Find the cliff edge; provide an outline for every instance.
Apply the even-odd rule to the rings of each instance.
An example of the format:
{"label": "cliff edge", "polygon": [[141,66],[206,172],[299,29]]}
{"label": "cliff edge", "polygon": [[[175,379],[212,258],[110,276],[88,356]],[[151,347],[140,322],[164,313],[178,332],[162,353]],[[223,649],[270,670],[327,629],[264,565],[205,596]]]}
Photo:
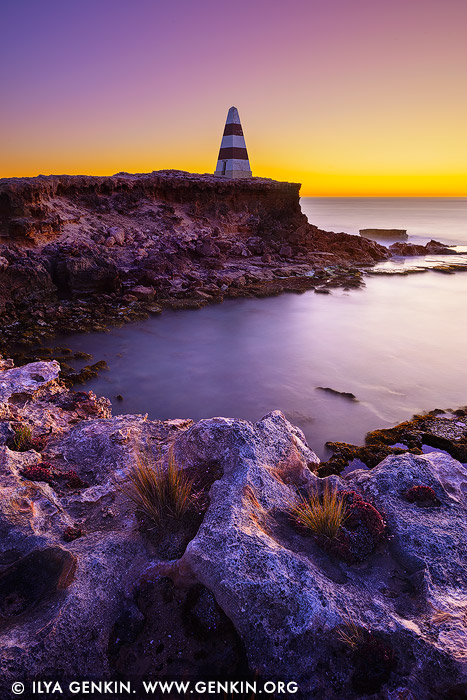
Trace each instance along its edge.
{"label": "cliff edge", "polygon": [[276,293],[289,289],[294,291],[340,285],[355,286],[361,283],[359,267],[391,257],[387,249],[373,242],[354,236],[325,232],[309,224],[300,209],[298,184],[261,179],[225,180],[208,175],[198,175],[177,171],[162,171],[135,175],[122,173],[109,177],[71,176],[46,176],[0,180],[0,310],[4,323],[0,333],[0,345],[20,338],[31,342],[57,331],[105,327],[108,323],[120,322],[165,308],[196,307],[221,298]]}

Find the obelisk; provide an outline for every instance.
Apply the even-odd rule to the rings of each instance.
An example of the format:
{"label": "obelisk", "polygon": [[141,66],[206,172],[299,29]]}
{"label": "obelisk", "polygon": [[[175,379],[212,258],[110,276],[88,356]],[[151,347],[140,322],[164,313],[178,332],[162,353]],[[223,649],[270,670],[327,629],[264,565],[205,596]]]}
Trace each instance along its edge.
{"label": "obelisk", "polygon": [[252,177],[245,141],[237,107],[231,107],[228,112],[227,118],[221,143],[215,175],[221,177],[232,178],[248,178]]}

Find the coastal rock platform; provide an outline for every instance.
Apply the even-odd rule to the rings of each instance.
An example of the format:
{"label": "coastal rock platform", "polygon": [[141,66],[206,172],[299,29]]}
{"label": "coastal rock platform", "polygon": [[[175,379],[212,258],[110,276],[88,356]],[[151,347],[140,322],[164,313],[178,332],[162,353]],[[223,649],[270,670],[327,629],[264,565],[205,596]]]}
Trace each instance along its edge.
{"label": "coastal rock platform", "polygon": [[[9,692],[13,681],[52,677],[58,679],[186,676],[192,678],[219,676],[293,680],[299,685],[298,698],[414,698],[421,700],[465,697],[467,678],[466,468],[459,461],[444,453],[390,455],[369,469],[319,478],[320,463],[301,432],[275,410],[256,423],[219,417],[193,422],[189,420],[153,421],[142,415],[111,416],[109,402],[90,393],[69,391],[60,381],[57,362],[38,362],[16,368],[4,360],[0,366],[0,661],[2,689]],[[197,495],[193,513],[186,519],[148,524],[128,495],[128,481],[140,454],[165,468],[170,457],[197,482]],[[350,509],[343,544],[351,542],[363,556],[343,557],[291,521],[290,508],[307,489],[322,491],[326,484],[346,498]]]}

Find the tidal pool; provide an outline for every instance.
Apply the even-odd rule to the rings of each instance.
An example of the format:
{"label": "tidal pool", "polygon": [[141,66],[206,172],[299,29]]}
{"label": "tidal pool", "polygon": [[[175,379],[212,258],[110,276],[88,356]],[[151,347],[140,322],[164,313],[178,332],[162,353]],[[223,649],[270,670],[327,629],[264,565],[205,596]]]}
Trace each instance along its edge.
{"label": "tidal pool", "polygon": [[[467,404],[467,334],[466,325],[467,273],[450,275],[428,272],[407,277],[367,277],[367,288],[349,292],[338,290],[327,296],[310,292],[258,299],[230,300],[198,310],[165,311],[160,315],[104,333],[79,334],[56,338],[55,343],[92,353],[95,361],[105,358],[110,369],[83,386],[112,399],[114,413],[146,413],[154,419],[226,416],[256,421],[272,409],[279,409],[304,431],[312,448],[322,457],[327,454],[323,444],[329,439],[361,443],[369,430],[389,426],[411,417],[414,413],[438,408],[457,407]],[[319,386],[355,394],[357,401],[320,391]],[[124,401],[115,400],[120,393]]]}

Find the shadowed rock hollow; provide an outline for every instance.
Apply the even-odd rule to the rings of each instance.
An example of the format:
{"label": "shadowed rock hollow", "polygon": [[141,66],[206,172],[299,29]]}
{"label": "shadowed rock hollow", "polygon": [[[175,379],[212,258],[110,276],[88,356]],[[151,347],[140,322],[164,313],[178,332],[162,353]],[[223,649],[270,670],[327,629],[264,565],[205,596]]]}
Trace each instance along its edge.
{"label": "shadowed rock hollow", "polygon": [[[198,678],[247,675],[298,681],[301,698],[355,698],[369,695],[390,700],[401,697],[423,699],[461,697],[466,687],[466,474],[464,465],[441,453],[390,456],[371,470],[320,479],[314,474],[320,463],[300,432],[277,410],[255,424],[231,419],[152,421],[137,415],[111,417],[109,402],[90,393],[73,393],[61,385],[56,362],[39,362],[13,369],[5,360],[0,371],[0,620],[2,682],[7,690],[13,680],[50,677],[66,679],[184,676]],[[356,492],[384,516],[385,534],[361,563],[347,563],[290,520],[289,508],[308,487],[322,488],[326,481],[342,492]],[[178,465],[197,478],[201,492],[196,518],[148,526],[127,495],[128,476],[140,451],[164,461],[171,446]],[[40,449],[15,449],[11,439],[21,425],[31,427],[31,439],[41,437]],[[422,484],[436,499],[421,503],[408,500],[407,491]],[[25,478],[27,468],[49,464],[50,482]],[[80,478],[69,484],[59,476],[71,469]]]}

